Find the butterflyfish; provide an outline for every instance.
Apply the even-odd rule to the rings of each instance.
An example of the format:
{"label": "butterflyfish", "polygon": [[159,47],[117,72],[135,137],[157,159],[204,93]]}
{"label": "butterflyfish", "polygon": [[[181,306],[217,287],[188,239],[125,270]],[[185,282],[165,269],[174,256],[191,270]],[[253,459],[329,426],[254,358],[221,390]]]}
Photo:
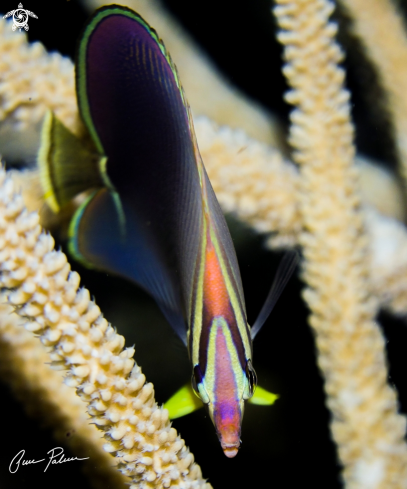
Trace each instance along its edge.
{"label": "butterflyfish", "polygon": [[[167,320],[188,348],[192,369],[192,387],[198,398],[194,408],[205,405],[214,424],[224,453],[229,457],[235,456],[239,448],[244,402],[253,396],[257,379],[252,364],[252,340],[264,322],[295,267],[297,257],[290,255],[283,260],[266,303],[252,329],[247,323],[245,305],[238,263],[229,231],[200,156],[190,111],[176,68],[158,34],[140,15],[126,7],[111,5],[98,9],[87,23],[79,40],[76,57],[76,89],[79,111],[88,137],[76,137],[50,112],[45,116],[38,159],[45,198],[56,213],[79,194],[86,192],[86,197],[73,216],[69,230],[69,248],[74,257],[87,266],[117,274],[137,283],[154,298]],[[269,399],[262,403],[271,404],[277,396],[268,393]],[[191,410],[186,391],[186,411]]]}

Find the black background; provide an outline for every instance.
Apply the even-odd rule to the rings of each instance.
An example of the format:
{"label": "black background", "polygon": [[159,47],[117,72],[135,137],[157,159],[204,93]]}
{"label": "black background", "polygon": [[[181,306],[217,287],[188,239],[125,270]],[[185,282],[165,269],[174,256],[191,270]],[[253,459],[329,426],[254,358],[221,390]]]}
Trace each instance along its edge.
{"label": "black background", "polygon": [[[203,410],[173,422],[194,454],[203,471],[215,488],[254,486],[287,488],[311,485],[315,489],[340,487],[340,470],[328,428],[330,416],[324,405],[323,383],[317,368],[313,335],[307,324],[307,310],[300,297],[301,282],[296,277],[290,283],[255,343],[254,363],[260,384],[281,396],[273,407],[247,406],[242,431],[243,448],[235,459],[229,460],[223,455],[210,421]],[[267,0],[252,2],[225,0],[194,2],[168,0],[164,3],[208,53],[232,83],[279,115],[286,123],[289,110],[282,97],[286,88],[280,69],[281,49],[274,39],[275,24]],[[136,344],[136,359],[155,386],[157,402],[162,403],[191,377],[186,350],[165,322],[153,301],[136,287],[120,279],[84,269],[74,262],[72,267],[80,272],[83,284],[88,288],[107,318],[126,338],[126,345]],[[42,464],[20,468],[18,474],[9,474],[8,466],[13,456],[21,449],[26,449],[27,458],[43,458],[48,450],[58,445],[49,429],[41,429],[38,422],[26,417],[23,405],[13,399],[6,383],[1,383],[2,448],[0,452],[0,485],[7,489],[22,487],[63,488],[67,487],[88,488],[90,483],[82,474],[80,461],[51,467],[44,473]],[[383,96],[375,80],[374,71],[363,58],[359,46],[349,37],[347,20],[336,12],[341,28],[340,39],[347,51],[348,85],[352,92],[352,108],[357,127],[356,137],[358,149],[390,166],[394,165],[394,151],[390,125],[382,104],[371,103],[374,97]],[[39,17],[30,21],[29,39],[42,41],[48,50],[56,50],[67,56],[73,56],[77,37],[88,15],[76,1],[55,0],[51,2],[27,1],[22,4]],[[236,244],[246,297],[249,323],[253,322],[265,298],[281,255],[264,250],[262,237],[231,219],[232,233]],[[380,319],[385,331],[392,383],[398,388],[403,412],[407,409],[407,389],[405,384],[407,331],[403,322],[381,314]],[[16,8],[19,0],[1,1],[2,14]],[[72,455],[66,447],[67,457]]]}

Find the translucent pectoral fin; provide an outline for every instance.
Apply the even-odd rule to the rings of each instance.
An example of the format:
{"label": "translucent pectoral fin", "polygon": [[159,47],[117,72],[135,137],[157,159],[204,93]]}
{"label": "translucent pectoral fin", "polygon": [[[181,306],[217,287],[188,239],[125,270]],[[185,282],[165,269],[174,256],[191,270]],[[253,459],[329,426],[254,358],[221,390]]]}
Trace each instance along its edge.
{"label": "translucent pectoral fin", "polygon": [[250,398],[248,402],[252,404],[259,405],[272,405],[279,397],[278,395],[270,392],[261,387],[258,386],[255,391],[253,396]]}
{"label": "translucent pectoral fin", "polygon": [[256,320],[251,329],[251,336],[253,340],[262,327],[271,312],[293,273],[299,261],[299,254],[295,251],[287,251],[280,262],[273,281],[271,288],[264,304]]}
{"label": "translucent pectoral fin", "polygon": [[88,148],[84,142],[68,130],[55,116],[52,112],[48,111],[44,119],[42,130],[40,149],[38,155],[38,162],[46,201],[54,212],[59,212],[59,210],[78,194],[91,188],[96,188],[104,185],[98,169],[99,162],[103,157]]}
{"label": "translucent pectoral fin", "polygon": [[175,419],[186,415],[195,411],[203,407],[203,403],[200,400],[194,393],[190,383],[189,382],[180,389],[164,404],[164,408],[168,410],[170,419]]}

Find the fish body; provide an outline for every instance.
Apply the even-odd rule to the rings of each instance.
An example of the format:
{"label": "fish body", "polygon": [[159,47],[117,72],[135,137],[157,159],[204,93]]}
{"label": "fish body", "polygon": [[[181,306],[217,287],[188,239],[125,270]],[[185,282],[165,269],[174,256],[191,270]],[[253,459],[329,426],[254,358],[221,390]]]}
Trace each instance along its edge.
{"label": "fish body", "polygon": [[98,9],[86,25],[79,42],[76,60],[76,87],[79,111],[89,136],[88,141],[80,140],[68,131],[52,114],[48,114],[44,122],[39,160],[45,195],[51,207],[57,212],[80,192],[87,192],[88,197],[74,215],[70,227],[70,249],[74,256],[86,265],[120,275],[137,283],[152,295],[171,325],[187,346],[192,366],[194,390],[206,406],[217,431],[224,453],[229,457],[235,456],[239,448],[244,401],[253,395],[256,380],[252,364],[252,335],[247,321],[239,268],[230,234],[199,154],[190,111],[175,67],[158,35],[140,15],[125,7],[112,5]]}
{"label": "fish body", "polygon": [[195,390],[207,407],[226,457],[232,457],[236,455],[240,445],[240,431],[245,400],[251,397],[254,385],[250,385],[246,370],[251,364],[252,348],[250,329],[247,323],[243,296],[240,292],[240,275],[235,275],[222,242],[223,235],[213,221],[209,209],[204,212],[204,222],[201,247],[197,260],[188,332],[188,345],[193,367],[193,383]]}

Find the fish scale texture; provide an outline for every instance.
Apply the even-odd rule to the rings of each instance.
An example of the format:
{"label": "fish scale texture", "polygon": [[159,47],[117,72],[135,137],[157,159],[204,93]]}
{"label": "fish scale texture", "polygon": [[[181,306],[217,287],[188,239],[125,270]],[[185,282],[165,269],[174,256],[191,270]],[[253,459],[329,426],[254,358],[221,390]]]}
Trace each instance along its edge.
{"label": "fish scale texture", "polygon": [[105,450],[115,455],[120,470],[132,479],[131,488],[162,488],[175,487],[187,489],[211,488],[202,478],[199,466],[194,463],[194,458],[168,420],[168,411],[158,407],[154,399],[154,390],[133,360],[134,348],[123,349],[125,340],[103,317],[98,306],[90,300],[89,290],[79,288],[80,278],[76,272],[72,272],[66,257],[62,252],[54,250],[54,239],[42,231],[37,213],[29,214],[25,209],[21,196],[15,193],[12,181],[6,178],[5,170],[0,169],[0,285],[10,290],[9,301],[20,316],[27,318],[26,328],[39,336],[42,343],[51,350],[50,356],[54,366],[67,369],[66,383],[76,388],[78,394],[87,405],[93,422],[105,432]]}

